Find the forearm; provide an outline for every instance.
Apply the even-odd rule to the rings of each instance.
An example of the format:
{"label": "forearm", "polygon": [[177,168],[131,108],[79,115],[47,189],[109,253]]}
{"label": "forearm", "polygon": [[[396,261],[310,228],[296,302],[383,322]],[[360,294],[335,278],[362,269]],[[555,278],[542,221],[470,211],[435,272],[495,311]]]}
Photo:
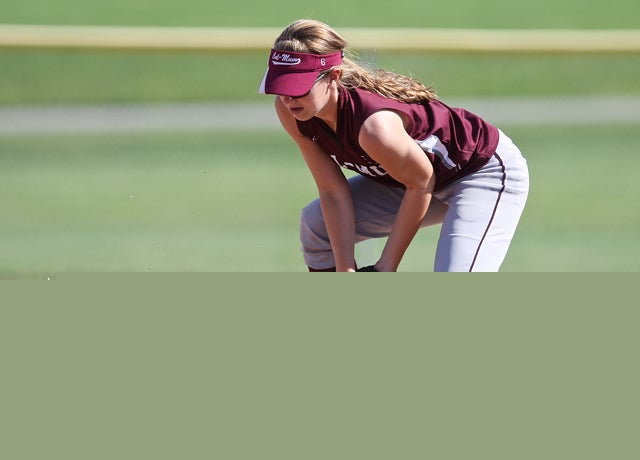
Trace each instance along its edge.
{"label": "forearm", "polygon": [[351,196],[341,197],[337,197],[331,194],[320,194],[320,201],[322,210],[327,231],[330,241],[336,267],[336,272],[355,271],[355,221],[353,205]]}
{"label": "forearm", "polygon": [[425,189],[418,188],[414,189],[407,189],[398,211],[397,215],[386,243],[379,260],[375,265],[377,270],[382,271],[396,271],[408,247],[418,231],[426,213],[431,200],[431,193]]}

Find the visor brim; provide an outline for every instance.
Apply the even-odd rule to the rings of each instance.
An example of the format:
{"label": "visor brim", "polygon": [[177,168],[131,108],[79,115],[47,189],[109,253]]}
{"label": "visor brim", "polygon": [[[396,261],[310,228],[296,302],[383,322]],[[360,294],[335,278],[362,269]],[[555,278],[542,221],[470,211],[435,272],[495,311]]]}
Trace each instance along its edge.
{"label": "visor brim", "polygon": [[293,97],[300,97],[306,95],[312,88],[320,73],[319,71],[307,72],[276,72],[273,70],[268,70],[265,75],[262,83],[260,87],[262,93],[279,95]]}

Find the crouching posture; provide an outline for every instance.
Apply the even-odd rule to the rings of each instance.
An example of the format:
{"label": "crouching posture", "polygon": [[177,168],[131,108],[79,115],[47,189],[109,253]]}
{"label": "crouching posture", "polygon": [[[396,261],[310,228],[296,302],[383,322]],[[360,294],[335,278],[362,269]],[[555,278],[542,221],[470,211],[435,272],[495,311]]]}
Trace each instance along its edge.
{"label": "crouching posture", "polygon": [[[433,91],[412,78],[381,70],[368,70],[345,56],[346,41],[326,24],[311,20],[299,20],[288,26],[277,39],[270,53],[268,67],[260,88],[260,93],[276,95],[275,108],[283,127],[297,145],[317,185],[320,197],[302,210],[300,234],[304,259],[310,271],[356,271],[355,243],[371,238],[388,238],[377,262],[361,271],[396,271],[413,238],[422,227],[441,225],[433,270],[438,271],[498,271],[505,257],[525,204],[529,187],[526,161],[512,141],[499,129],[465,109],[450,107],[438,99]],[[348,178],[342,173],[342,167],[359,173]]]}

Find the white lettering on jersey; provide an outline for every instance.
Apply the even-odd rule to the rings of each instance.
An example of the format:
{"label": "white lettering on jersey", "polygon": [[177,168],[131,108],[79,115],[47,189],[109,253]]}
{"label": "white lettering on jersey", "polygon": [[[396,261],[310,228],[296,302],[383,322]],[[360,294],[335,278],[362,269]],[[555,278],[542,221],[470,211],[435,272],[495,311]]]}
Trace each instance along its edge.
{"label": "white lettering on jersey", "polygon": [[427,138],[421,141],[416,140],[419,146],[425,151],[436,155],[441,161],[447,169],[454,169],[458,166],[453,162],[449,156],[449,152],[445,146],[437,136],[432,135]]}
{"label": "white lettering on jersey", "polygon": [[384,176],[388,174],[387,172],[378,165],[370,165],[368,166],[355,164],[350,162],[346,162],[342,164],[337,159],[336,155],[330,155],[330,156],[338,166],[358,172],[361,174],[370,176],[374,177],[379,176]]}

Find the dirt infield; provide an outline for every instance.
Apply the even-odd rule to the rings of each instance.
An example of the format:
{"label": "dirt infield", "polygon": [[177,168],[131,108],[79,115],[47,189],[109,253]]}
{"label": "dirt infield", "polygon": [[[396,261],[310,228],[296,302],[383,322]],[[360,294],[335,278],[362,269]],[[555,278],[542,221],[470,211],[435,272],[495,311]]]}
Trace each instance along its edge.
{"label": "dirt infield", "polygon": [[[271,103],[253,104],[231,104],[204,104],[105,106],[6,107],[0,108],[0,135],[18,134],[77,133],[172,131],[237,130],[270,130],[280,128]],[[457,99],[445,100],[449,105],[464,107],[482,116],[492,123],[499,125],[579,124],[598,123],[640,123],[640,96],[614,96],[608,97],[579,97],[484,99]]]}

